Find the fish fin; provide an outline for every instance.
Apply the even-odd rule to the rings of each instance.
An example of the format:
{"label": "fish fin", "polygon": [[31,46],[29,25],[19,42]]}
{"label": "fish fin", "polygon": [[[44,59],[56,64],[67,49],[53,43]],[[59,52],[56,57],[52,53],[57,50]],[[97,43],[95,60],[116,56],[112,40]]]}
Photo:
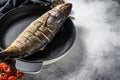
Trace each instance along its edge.
{"label": "fish fin", "polygon": [[44,45],[44,46],[40,48],[40,51],[43,51],[47,45],[48,44]]}

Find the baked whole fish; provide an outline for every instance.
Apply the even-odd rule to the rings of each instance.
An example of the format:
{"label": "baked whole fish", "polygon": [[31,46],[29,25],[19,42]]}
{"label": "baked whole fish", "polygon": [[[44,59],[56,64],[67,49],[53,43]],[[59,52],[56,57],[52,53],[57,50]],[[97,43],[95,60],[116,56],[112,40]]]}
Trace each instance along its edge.
{"label": "baked whole fish", "polygon": [[5,57],[12,58],[22,58],[32,54],[36,51],[41,50],[43,50],[47,44],[51,42],[51,41],[59,30],[62,25],[65,21],[67,19],[72,7],[72,4],[70,3],[63,3],[65,4],[61,4],[48,11],[40,17],[34,21],[19,35],[12,44],[11,44],[5,49],[0,52],[0,57],[3,58],[7,58]]}

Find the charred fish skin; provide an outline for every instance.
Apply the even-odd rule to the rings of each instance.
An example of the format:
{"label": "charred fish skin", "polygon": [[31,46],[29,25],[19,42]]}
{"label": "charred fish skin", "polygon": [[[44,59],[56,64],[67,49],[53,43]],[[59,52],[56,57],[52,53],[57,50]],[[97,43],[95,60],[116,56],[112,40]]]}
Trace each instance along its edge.
{"label": "charred fish skin", "polygon": [[25,57],[32,54],[34,52],[39,49],[42,50],[43,50],[46,45],[51,42],[54,37],[59,30],[62,25],[68,17],[69,13],[71,12],[72,4],[70,3],[63,3],[65,4],[61,4],[48,11],[40,17],[34,21],[19,35],[11,45],[5,49],[0,52],[0,57],[18,57],[16,58],[21,57],[19,58]]}

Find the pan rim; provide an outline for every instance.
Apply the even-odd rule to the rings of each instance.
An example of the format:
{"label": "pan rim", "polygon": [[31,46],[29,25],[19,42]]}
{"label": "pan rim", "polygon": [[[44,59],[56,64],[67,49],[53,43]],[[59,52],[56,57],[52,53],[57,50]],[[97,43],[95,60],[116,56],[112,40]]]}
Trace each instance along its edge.
{"label": "pan rim", "polygon": [[[27,7],[25,8],[34,7],[44,7],[40,5],[27,5],[29,6],[24,6],[15,8],[7,12],[0,17],[0,21],[2,18],[5,18],[3,17],[14,11],[19,9],[23,8]],[[69,45],[71,46],[66,50],[65,49],[63,56],[65,54],[69,51],[74,43],[76,35],[76,32],[75,27],[73,23],[69,17],[68,19],[71,23],[73,28],[73,32],[72,36],[74,37],[71,43],[73,43]],[[29,63],[29,60],[25,60],[20,58],[16,58],[16,60],[28,61]],[[41,60],[34,60],[31,62],[41,62]],[[52,58],[54,59],[46,60],[45,61],[47,62],[55,59],[57,58]],[[47,6],[43,6],[49,8],[49,9],[51,8]],[[58,58],[62,56],[62,55],[58,57]]]}

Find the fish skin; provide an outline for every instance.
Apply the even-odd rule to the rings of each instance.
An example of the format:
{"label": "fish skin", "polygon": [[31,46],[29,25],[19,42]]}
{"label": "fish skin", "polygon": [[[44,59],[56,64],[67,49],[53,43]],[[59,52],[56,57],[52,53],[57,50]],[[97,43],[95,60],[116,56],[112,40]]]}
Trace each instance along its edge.
{"label": "fish skin", "polygon": [[46,45],[51,42],[54,37],[59,30],[62,25],[68,17],[68,16],[71,11],[72,5],[71,3],[63,3],[65,4],[61,4],[48,11],[45,13],[40,17],[31,23],[12,43],[11,45],[10,45],[5,49],[0,52],[0,58],[6,58],[4,57],[15,58],[22,58],[28,56],[32,54],[39,49],[42,50],[43,50]]}

